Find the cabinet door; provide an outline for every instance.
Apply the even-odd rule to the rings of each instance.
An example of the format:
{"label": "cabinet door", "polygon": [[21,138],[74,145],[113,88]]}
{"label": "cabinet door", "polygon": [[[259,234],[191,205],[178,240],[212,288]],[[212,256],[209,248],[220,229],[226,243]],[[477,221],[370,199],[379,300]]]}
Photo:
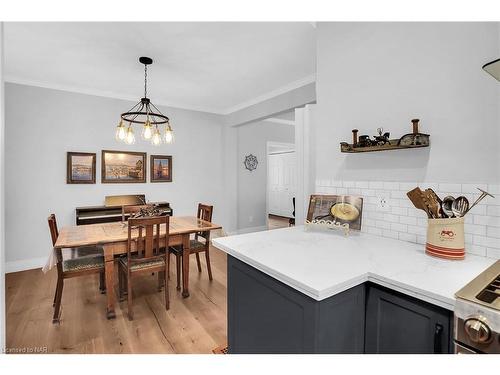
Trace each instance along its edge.
{"label": "cabinet door", "polygon": [[451,315],[449,311],[405,295],[376,286],[370,285],[367,289],[366,326],[365,337],[365,353],[399,353],[418,354],[441,353],[451,353],[450,339],[451,335],[450,329]]}
{"label": "cabinet door", "polygon": [[244,263],[228,255],[227,262],[228,278],[227,282],[228,288],[228,346],[231,354],[279,354],[314,353],[315,349],[315,336],[318,312],[318,303],[314,300],[288,286]]}

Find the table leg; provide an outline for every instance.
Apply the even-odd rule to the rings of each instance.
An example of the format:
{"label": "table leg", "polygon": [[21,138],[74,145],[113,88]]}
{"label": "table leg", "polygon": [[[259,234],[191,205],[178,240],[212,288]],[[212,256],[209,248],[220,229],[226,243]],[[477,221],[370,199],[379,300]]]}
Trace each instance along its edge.
{"label": "table leg", "polygon": [[190,234],[184,234],[182,241],[183,245],[182,268],[183,266],[182,277],[183,287],[182,296],[185,298],[189,297],[189,272],[190,250]]}
{"label": "table leg", "polygon": [[115,304],[114,281],[114,258],[113,251],[111,247],[104,246],[105,270],[106,293],[107,299],[107,318],[110,319],[115,318]]}

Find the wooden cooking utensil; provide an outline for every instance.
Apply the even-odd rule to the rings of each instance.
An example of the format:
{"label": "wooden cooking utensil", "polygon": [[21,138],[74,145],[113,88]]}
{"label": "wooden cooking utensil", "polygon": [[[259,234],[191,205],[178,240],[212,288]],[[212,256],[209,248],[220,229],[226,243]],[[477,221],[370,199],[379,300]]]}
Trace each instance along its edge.
{"label": "wooden cooking utensil", "polygon": [[419,209],[424,210],[427,214],[430,218],[430,214],[428,208],[424,202],[423,198],[423,194],[422,190],[418,187],[415,188],[411,190],[412,191],[407,192],[407,196],[417,209]]}
{"label": "wooden cooking utensil", "polygon": [[433,195],[435,200],[438,202],[439,208],[439,218],[441,218],[445,217],[442,207],[443,205],[443,203],[439,196],[435,193],[433,189],[429,188],[425,190],[427,190],[430,191]]}
{"label": "wooden cooking utensil", "polygon": [[429,188],[425,190],[424,197],[424,201],[429,208],[430,211],[434,219],[435,218],[440,218],[442,217],[441,210],[441,204],[440,199],[437,195],[432,189]]}

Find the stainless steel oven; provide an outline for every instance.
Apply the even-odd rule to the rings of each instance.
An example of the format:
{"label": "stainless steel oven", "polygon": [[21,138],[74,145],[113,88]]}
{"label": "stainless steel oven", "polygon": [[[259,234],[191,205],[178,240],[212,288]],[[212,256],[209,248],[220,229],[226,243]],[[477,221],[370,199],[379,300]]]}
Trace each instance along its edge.
{"label": "stainless steel oven", "polygon": [[500,260],[495,263],[455,294],[457,298],[454,313],[454,330],[455,352],[460,354],[483,353],[491,353],[500,354]]}

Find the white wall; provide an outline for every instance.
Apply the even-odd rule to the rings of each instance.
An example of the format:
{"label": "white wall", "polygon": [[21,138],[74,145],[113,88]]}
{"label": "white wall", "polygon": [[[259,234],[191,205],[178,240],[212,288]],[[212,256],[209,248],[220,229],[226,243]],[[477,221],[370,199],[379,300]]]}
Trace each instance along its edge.
{"label": "white wall", "polygon": [[5,216],[4,207],[4,186],[5,182],[4,175],[4,133],[4,92],[3,69],[4,56],[3,41],[3,30],[4,26],[3,22],[0,22],[0,352],[5,346],[5,227],[4,220]]}
{"label": "white wall", "polygon": [[248,106],[244,108],[228,114],[225,118],[225,123],[230,126],[235,126],[256,121],[261,120],[282,112],[290,111],[291,109],[303,106],[307,104],[315,102],[316,98],[316,87],[314,82],[313,82],[267,99]]}
{"label": "white wall", "polygon": [[[483,64],[499,57],[499,23],[318,23],[317,68],[317,107],[315,111],[315,135],[316,179],[359,180],[375,180],[496,183],[500,180],[499,153],[500,128],[499,119],[499,83],[481,69]],[[339,142],[352,140],[351,129],[356,128],[363,134],[374,135],[376,128],[381,126],[395,137],[411,132],[411,118],[421,118],[421,132],[431,133],[431,148],[362,154],[340,154]]]}
{"label": "white wall", "polygon": [[[46,257],[51,247],[46,218],[52,211],[57,215],[59,226],[75,224],[74,208],[80,206],[103,204],[105,195],[143,193],[150,201],[170,201],[176,215],[195,215],[198,202],[215,204],[213,221],[226,225],[223,192],[223,175],[222,118],[217,115],[171,108],[160,108],[171,119],[175,134],[175,144],[155,147],[140,139],[139,127],[136,132],[137,140],[135,145],[129,146],[115,142],[114,131],[120,113],[131,107],[133,103],[125,101],[7,83],[6,91],[6,215],[9,219],[6,224],[6,263],[10,270],[38,266]],[[102,149],[140,151],[148,153],[148,177],[149,182],[149,154],[165,154],[173,156],[173,183],[119,184],[102,184],[100,173],[101,158],[100,153]],[[66,185],[66,151],[97,152],[96,185]]]}
{"label": "white wall", "polygon": [[[271,141],[287,143],[294,143],[294,135],[295,131],[293,126],[260,121],[238,127],[237,130],[237,173],[238,178],[237,215],[238,230],[262,227],[266,225],[266,211],[267,157],[267,142]],[[246,169],[243,163],[246,155],[252,154],[257,157],[259,163],[257,169],[251,172]],[[252,216],[253,220],[249,220]]]}
{"label": "white wall", "polygon": [[[372,234],[425,244],[426,226],[425,214],[412,206],[405,193],[417,184],[423,187],[431,187],[440,195],[466,195],[471,201],[477,197],[477,186],[495,193],[500,192],[500,84],[481,69],[482,65],[500,56],[500,23],[319,23],[318,28],[317,65],[317,104],[313,110],[310,148],[315,151],[311,178],[315,183],[315,191],[319,193],[360,195],[364,197],[363,230]],[[421,118],[421,132],[432,134],[430,148],[359,154],[341,154],[338,142],[351,140],[353,127],[359,129],[361,134],[374,135],[376,128],[381,126],[395,138],[411,131],[411,118]],[[466,252],[496,258],[500,258],[500,199],[487,199],[466,216],[465,232]],[[390,212],[380,212],[376,204],[380,196],[387,198]]]}

